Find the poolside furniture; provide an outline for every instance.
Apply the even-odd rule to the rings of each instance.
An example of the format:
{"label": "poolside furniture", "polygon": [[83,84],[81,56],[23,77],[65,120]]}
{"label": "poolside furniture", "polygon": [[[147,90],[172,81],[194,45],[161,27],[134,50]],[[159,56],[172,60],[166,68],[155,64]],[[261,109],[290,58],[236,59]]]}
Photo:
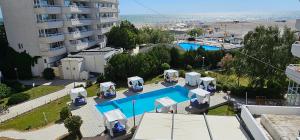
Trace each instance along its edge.
{"label": "poolside furniture", "polygon": [[87,103],[85,98],[87,97],[87,91],[82,87],[78,88],[75,88],[70,90],[70,95],[72,102],[73,103],[77,106],[85,105]]}
{"label": "poolside furniture", "polygon": [[156,112],[165,113],[169,113],[170,111],[177,112],[177,102],[168,97],[163,97],[165,98],[160,98],[155,100],[155,108]]}
{"label": "poolside furniture", "polygon": [[186,73],[185,76],[185,81],[186,85],[194,87],[194,86],[198,86],[200,82],[200,80],[201,74],[196,72],[188,72],[190,73]]}
{"label": "poolside furniture", "polygon": [[178,81],[179,74],[177,70],[169,69],[170,70],[165,70],[164,73],[164,78],[166,82],[168,82],[173,83],[173,82],[177,83]]}
{"label": "poolside furniture", "polygon": [[201,108],[202,108],[202,105],[209,105],[210,103],[210,92],[207,91],[203,89],[199,88],[191,90],[190,91],[188,94],[188,96],[190,99],[190,104],[192,107]]}
{"label": "poolside furniture", "polygon": [[201,88],[208,91],[212,93],[216,92],[216,80],[215,78],[207,77],[202,77],[204,78],[200,78],[199,88]]}
{"label": "poolside furniture", "polygon": [[134,92],[139,92],[143,91],[143,87],[144,81],[141,77],[135,76],[133,77],[128,78],[128,86],[129,90],[132,90]]}
{"label": "poolside furniture", "polygon": [[116,96],[115,84],[112,82],[103,82],[105,83],[100,83],[100,91],[102,98],[107,99],[115,98]]}
{"label": "poolside furniture", "polygon": [[118,109],[116,109],[104,113],[104,119],[103,117],[105,127],[108,131],[109,129],[110,135],[111,137],[115,137],[123,135],[127,134],[126,133],[127,123],[127,119],[125,115]]}

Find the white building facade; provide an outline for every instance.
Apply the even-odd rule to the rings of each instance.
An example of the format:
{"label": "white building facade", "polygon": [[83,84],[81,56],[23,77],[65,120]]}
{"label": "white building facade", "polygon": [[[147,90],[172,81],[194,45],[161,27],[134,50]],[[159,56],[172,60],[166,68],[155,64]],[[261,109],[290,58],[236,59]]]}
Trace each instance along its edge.
{"label": "white building facade", "polygon": [[98,49],[94,49],[82,51],[76,54],[70,55],[68,57],[61,60],[61,72],[62,70],[60,77],[64,79],[77,80],[85,80],[89,79],[89,73],[104,73],[104,71],[106,64],[109,59],[115,55],[123,52],[123,49],[116,49],[108,47],[104,47],[106,48]]}
{"label": "white building facade", "polygon": [[25,51],[32,56],[40,56],[38,63],[32,68],[33,76],[40,76],[43,70],[48,67],[57,67],[60,60],[70,53],[82,51],[92,47],[98,45],[102,48],[106,46],[106,38],[104,34],[110,31],[111,27],[118,24],[119,10],[118,8],[119,2],[118,0],[1,0],[0,2],[2,10],[5,28],[9,44],[15,50],[19,52]]}

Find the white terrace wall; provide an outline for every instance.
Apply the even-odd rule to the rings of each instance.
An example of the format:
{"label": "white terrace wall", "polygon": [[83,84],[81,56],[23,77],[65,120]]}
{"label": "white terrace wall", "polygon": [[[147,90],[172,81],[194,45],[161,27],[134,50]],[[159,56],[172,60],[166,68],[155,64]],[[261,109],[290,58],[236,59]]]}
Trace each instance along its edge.
{"label": "white terrace wall", "polygon": [[258,140],[268,140],[268,138],[263,129],[254,118],[253,115],[271,114],[278,115],[300,115],[300,107],[296,107],[280,106],[260,106],[252,105],[248,105],[246,106],[242,106],[241,117],[244,122],[248,128],[254,138]]}

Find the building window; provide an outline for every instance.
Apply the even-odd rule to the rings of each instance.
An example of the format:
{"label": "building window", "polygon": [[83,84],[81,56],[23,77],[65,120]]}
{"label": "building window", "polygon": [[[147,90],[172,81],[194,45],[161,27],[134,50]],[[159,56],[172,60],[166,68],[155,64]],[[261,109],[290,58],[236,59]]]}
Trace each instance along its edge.
{"label": "building window", "polygon": [[69,70],[68,66],[66,69],[67,70]]}
{"label": "building window", "polygon": [[44,63],[47,63],[47,61],[48,60],[44,59]]}

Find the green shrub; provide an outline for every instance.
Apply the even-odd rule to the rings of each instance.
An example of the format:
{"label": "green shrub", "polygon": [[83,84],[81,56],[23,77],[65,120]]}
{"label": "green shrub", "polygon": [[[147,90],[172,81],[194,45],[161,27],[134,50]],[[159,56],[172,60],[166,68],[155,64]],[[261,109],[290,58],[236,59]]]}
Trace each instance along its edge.
{"label": "green shrub", "polygon": [[170,65],[167,63],[163,63],[161,66],[162,70],[166,70],[170,69]]}
{"label": "green shrub", "polygon": [[26,93],[17,93],[19,94],[15,94],[10,97],[9,98],[7,104],[8,105],[15,105],[21,103],[30,99],[30,95]]}
{"label": "green shrub", "polygon": [[185,77],[185,71],[183,70],[179,70],[179,76],[181,77]]}
{"label": "green shrub", "polygon": [[86,88],[91,87],[93,85],[92,81],[88,80],[86,82]]}
{"label": "green shrub", "polygon": [[103,73],[100,73],[97,77],[97,83],[101,83],[105,81],[105,77]]}
{"label": "green shrub", "polygon": [[60,120],[64,120],[70,117],[71,115],[72,117],[72,114],[69,108],[70,107],[65,107],[61,109],[60,114]]}
{"label": "green shrub", "polygon": [[80,128],[82,124],[82,120],[80,116],[72,116],[64,120],[64,124],[66,128],[67,128],[69,133],[74,136],[79,136],[79,137],[81,136],[80,129]]}
{"label": "green shrub", "polygon": [[194,68],[190,65],[187,65],[186,68],[187,71],[190,71]]}
{"label": "green shrub", "polygon": [[43,78],[47,80],[53,80],[55,77],[54,70],[51,68],[46,68],[43,72]]}
{"label": "green shrub", "polygon": [[17,81],[5,81],[5,84],[11,88],[14,93],[16,93],[24,91],[26,88],[23,84]]}
{"label": "green shrub", "polygon": [[4,98],[9,96],[13,93],[12,92],[11,88],[4,84],[0,84],[0,98]]}

